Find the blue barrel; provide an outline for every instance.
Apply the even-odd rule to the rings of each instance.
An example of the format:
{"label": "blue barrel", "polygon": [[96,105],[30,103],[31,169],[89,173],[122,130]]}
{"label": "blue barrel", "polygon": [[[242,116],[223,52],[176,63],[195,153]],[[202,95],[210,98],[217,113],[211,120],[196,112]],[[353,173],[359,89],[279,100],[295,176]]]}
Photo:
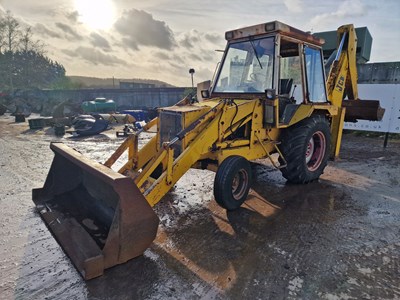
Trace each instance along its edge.
{"label": "blue barrel", "polygon": [[143,110],[125,110],[121,112],[124,114],[128,114],[132,116],[137,120],[135,121],[145,121],[147,122],[152,119],[149,114],[149,111]]}

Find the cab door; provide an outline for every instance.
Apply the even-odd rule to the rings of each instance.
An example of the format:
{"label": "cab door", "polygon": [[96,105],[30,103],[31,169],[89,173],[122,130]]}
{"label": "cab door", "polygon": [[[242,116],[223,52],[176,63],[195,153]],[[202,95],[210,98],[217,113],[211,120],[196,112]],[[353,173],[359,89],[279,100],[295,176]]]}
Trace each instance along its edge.
{"label": "cab door", "polygon": [[322,103],[327,102],[324,68],[322,54],[321,50],[304,44],[304,56],[306,79],[306,98],[308,102],[317,103]]}

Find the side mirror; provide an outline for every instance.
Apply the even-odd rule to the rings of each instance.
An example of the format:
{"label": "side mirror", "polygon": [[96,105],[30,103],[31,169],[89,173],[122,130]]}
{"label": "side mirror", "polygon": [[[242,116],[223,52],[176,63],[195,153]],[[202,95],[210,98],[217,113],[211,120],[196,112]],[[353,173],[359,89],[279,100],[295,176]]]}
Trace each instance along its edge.
{"label": "side mirror", "polygon": [[203,99],[207,99],[210,98],[210,94],[209,90],[201,90],[201,96]]}

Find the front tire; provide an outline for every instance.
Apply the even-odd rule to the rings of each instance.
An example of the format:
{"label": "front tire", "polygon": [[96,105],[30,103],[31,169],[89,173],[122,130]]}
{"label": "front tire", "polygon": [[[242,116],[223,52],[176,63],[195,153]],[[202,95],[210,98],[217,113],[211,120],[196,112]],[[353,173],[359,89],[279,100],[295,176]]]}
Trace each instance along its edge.
{"label": "front tire", "polygon": [[251,183],[251,167],[249,161],[240,156],[230,156],[222,162],[217,171],[214,182],[214,196],[218,204],[222,207],[228,210],[234,210],[240,207],[247,198]]}
{"label": "front tire", "polygon": [[[281,169],[282,174],[289,182],[296,183],[307,183],[316,180],[322,175],[327,163],[330,150],[331,138],[329,122],[324,116],[319,115],[315,115],[305,119],[286,130],[283,134],[281,151],[287,163],[286,167]],[[279,163],[283,164],[282,158]]]}

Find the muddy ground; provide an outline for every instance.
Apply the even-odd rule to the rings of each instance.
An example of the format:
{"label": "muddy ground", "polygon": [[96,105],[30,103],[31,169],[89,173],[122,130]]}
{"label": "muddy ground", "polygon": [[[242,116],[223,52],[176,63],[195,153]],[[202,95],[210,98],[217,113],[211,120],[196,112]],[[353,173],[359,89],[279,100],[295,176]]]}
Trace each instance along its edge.
{"label": "muddy ground", "polygon": [[157,238],[143,256],[106,271],[104,276],[87,282],[82,279],[56,242],[35,210],[31,197],[31,188],[43,186],[53,156],[48,143],[53,140],[61,140],[93,159],[103,161],[122,142],[110,131],[98,136],[84,139],[67,137],[56,139],[51,128],[44,130],[29,130],[27,123],[16,124],[13,117],[1,116],[0,124],[0,299],[324,299],[400,299],[400,141],[390,141],[387,149],[383,149],[383,139],[345,135],[340,160],[330,163],[320,181],[306,185],[288,185],[279,173],[265,160],[253,163],[254,176],[258,179],[254,182],[250,200],[237,211],[228,213],[214,203],[212,192],[214,173],[194,170],[185,175],[176,186],[155,208],[161,222]]}

